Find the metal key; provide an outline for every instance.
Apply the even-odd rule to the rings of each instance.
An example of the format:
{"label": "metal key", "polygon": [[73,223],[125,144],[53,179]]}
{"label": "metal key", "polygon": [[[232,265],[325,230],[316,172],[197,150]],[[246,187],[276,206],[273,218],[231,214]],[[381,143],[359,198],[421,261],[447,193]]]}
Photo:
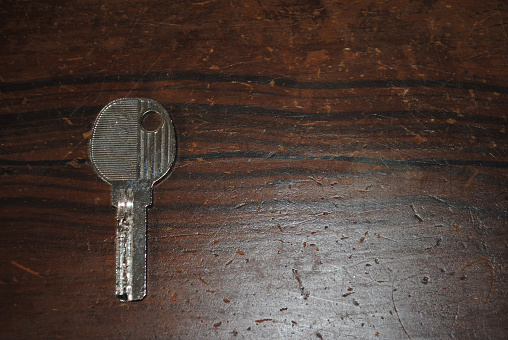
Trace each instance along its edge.
{"label": "metal key", "polygon": [[[90,158],[94,169],[101,178],[112,186],[112,205],[117,207],[116,256],[116,296],[123,301],[142,300],[146,294],[146,209],[152,202],[152,186],[167,174],[174,161],[176,152],[176,142],[174,128],[169,115],[162,105],[153,100],[140,98],[126,98],[113,101],[104,107],[99,114],[93,126],[90,144]],[[146,120],[155,118],[159,126],[155,127],[147,125]]]}

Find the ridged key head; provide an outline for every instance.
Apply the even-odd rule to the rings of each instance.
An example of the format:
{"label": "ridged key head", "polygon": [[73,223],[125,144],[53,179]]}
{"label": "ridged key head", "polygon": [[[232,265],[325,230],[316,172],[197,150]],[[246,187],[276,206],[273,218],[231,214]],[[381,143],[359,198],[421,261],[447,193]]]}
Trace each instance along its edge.
{"label": "ridged key head", "polygon": [[[141,98],[122,98],[114,101],[105,106],[98,115],[92,130],[90,146],[90,155],[94,169],[101,178],[112,185],[118,182],[142,182],[151,186],[168,172],[175,158],[176,143],[174,127],[169,115],[163,106],[154,100]],[[160,116],[160,126],[153,131],[145,128],[142,124],[144,117],[154,113]]]}

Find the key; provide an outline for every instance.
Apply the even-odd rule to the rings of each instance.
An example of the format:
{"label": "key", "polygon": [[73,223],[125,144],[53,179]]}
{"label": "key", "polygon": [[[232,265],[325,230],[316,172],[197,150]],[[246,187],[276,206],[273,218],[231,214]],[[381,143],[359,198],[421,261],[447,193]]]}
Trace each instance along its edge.
{"label": "key", "polygon": [[162,105],[153,100],[140,98],[126,98],[112,101],[102,109],[95,121],[92,131],[90,145],[90,158],[94,169],[99,177],[112,186],[112,205],[117,208],[116,252],[116,295],[122,301],[134,301],[143,299],[146,295],[146,279],[147,275],[146,254],[146,230],[147,218],[146,209],[152,202],[152,189],[155,183],[161,180],[169,171],[174,161],[176,153],[176,143],[174,127],[169,115]]}

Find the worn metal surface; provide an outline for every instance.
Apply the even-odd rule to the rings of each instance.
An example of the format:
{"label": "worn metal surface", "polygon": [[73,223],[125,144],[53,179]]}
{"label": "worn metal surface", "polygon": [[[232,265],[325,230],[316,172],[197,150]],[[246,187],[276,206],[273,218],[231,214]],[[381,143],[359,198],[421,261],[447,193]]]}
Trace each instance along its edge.
{"label": "worn metal surface", "polygon": [[[503,1],[392,1],[388,2],[276,1],[238,1],[171,2],[139,1],[126,6],[119,2],[7,2],[0,10],[1,111],[0,298],[1,304],[0,333],[3,338],[234,338],[329,339],[506,338],[508,225],[506,113],[508,109],[506,7]],[[170,112],[178,137],[178,156],[168,179],[154,189],[154,206],[148,210],[148,296],[140,303],[122,304],[113,296],[115,215],[110,205],[110,187],[96,176],[88,159],[87,146],[94,119],[105,104],[119,97],[152,97]]]}

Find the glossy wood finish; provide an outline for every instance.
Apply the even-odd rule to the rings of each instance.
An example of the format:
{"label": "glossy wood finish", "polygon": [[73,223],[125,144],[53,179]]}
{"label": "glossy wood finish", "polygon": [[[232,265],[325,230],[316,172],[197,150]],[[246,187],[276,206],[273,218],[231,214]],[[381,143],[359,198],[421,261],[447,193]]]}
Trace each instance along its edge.
{"label": "glossy wood finish", "polygon": [[[4,2],[0,12],[2,50],[0,54],[1,146],[0,331],[1,338],[349,339],[507,338],[508,180],[507,109],[507,5],[501,1],[275,1],[137,1],[127,5],[119,1]],[[114,264],[115,211],[110,205],[110,187],[96,176],[88,160],[89,133],[98,111],[110,101],[122,97],[145,97],[157,100],[169,110],[177,131],[178,155],[171,174],[154,189],[154,204],[148,211],[149,295],[139,303],[120,303],[114,295]]]}

